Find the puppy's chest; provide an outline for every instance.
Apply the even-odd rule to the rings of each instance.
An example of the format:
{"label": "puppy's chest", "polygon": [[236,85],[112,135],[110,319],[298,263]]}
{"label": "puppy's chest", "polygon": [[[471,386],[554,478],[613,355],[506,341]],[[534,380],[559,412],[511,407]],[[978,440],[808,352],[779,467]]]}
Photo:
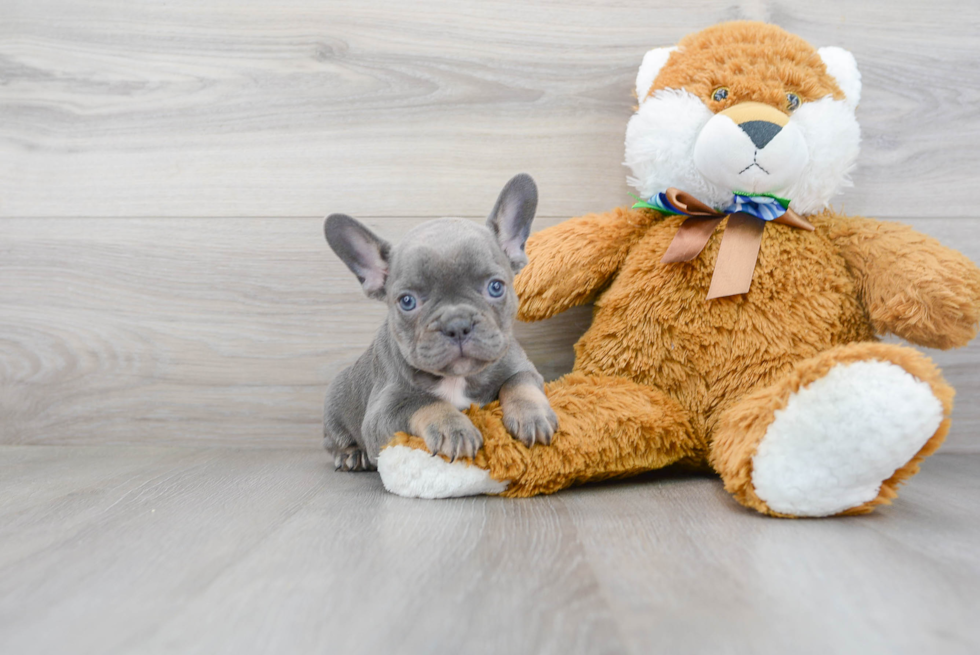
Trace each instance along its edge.
{"label": "puppy's chest", "polygon": [[475,393],[471,396],[472,391],[468,389],[466,378],[462,377],[447,377],[441,379],[431,391],[435,395],[441,399],[451,404],[458,409],[463,410],[468,409],[472,404],[483,405],[486,401],[478,396],[482,394]]}

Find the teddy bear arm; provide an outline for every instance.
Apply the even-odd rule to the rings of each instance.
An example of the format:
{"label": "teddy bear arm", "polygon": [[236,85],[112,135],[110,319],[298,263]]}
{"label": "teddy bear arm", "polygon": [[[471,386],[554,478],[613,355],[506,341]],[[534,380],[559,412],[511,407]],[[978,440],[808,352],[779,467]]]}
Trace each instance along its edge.
{"label": "teddy bear arm", "polygon": [[543,320],[576,306],[591,302],[617,272],[631,248],[653,222],[662,219],[662,215],[654,211],[619,208],[601,214],[591,214],[571,219],[531,235],[526,247],[529,262],[515,279],[515,287],[520,299],[519,319],[525,321]]}
{"label": "teddy bear arm", "polygon": [[921,346],[945,349],[966,345],[976,334],[980,317],[980,270],[967,257],[904,225],[881,222],[865,218],[849,218],[841,221],[830,230],[830,236],[836,242],[858,283],[859,292],[875,329],[880,334],[891,333]]}

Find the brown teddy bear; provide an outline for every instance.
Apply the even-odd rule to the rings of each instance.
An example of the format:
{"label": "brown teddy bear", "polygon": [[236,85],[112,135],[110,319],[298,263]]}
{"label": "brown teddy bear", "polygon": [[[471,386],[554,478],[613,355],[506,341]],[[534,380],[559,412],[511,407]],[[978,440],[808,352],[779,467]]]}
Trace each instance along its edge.
{"label": "brown teddy bear", "polygon": [[486,493],[517,497],[552,492],[576,483],[634,474],[678,463],[711,466],[739,503],[774,516],[818,516],[865,513],[894,497],[897,485],[917,472],[919,463],[938,448],[949,428],[953,391],[930,360],[910,347],[878,343],[876,335],[891,333],[918,345],[945,349],[964,345],[976,334],[980,308],[980,271],[964,256],[905,226],[838,214],[827,203],[848,181],[858,151],[859,129],[854,114],[862,86],[853,56],[838,48],[815,49],[800,38],[766,23],[737,22],[718,25],[684,38],[677,47],[647,52],[636,80],[639,105],[626,130],[626,162],[633,172],[628,181],[647,199],[633,207],[572,219],[532,236],[526,248],[530,262],[516,280],[522,320],[541,320],[583,303],[595,302],[593,324],[577,345],[574,371],[548,386],[548,396],[561,422],[552,444],[529,449],[507,435],[496,403],[468,413],[486,440],[476,459],[452,462],[429,455],[422,440],[400,433],[382,453],[378,466],[387,489],[401,495],[430,498]]}

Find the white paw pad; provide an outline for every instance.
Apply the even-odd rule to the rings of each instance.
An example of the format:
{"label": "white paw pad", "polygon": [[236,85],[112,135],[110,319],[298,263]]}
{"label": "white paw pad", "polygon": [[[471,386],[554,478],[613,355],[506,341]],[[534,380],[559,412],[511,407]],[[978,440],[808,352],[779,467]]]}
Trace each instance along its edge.
{"label": "white paw pad", "polygon": [[790,397],[785,408],[777,412],[753,458],[752,482],[758,497],[776,512],[800,516],[829,516],[870,501],[878,495],[881,484],[911,459],[937,430],[943,418],[943,407],[928,385],[895,364],[879,361],[863,361],[834,366],[826,376],[811,383]]}
{"label": "white paw pad", "polygon": [[406,497],[431,499],[502,493],[507,488],[508,482],[500,482],[491,478],[488,471],[462,461],[450,463],[440,457],[434,457],[424,451],[404,446],[391,446],[382,450],[378,457],[377,467],[384,485],[389,492]]}

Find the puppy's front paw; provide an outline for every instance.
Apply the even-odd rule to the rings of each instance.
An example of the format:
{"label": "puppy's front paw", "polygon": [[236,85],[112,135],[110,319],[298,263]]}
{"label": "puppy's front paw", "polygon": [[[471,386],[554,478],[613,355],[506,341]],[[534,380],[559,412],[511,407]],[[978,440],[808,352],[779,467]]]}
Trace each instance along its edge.
{"label": "puppy's front paw", "polygon": [[432,454],[443,454],[453,461],[460,457],[473,458],[483,445],[483,438],[480,432],[465,415],[447,403],[435,403],[419,410],[412,416],[411,425],[413,433],[422,438]]}
{"label": "puppy's front paw", "polygon": [[549,445],[555,432],[558,428],[558,419],[543,393],[536,388],[531,387],[509,395],[503,406],[503,418],[504,426],[510,434],[528,447],[538,443],[545,445]]}
{"label": "puppy's front paw", "polygon": [[376,468],[369,460],[367,453],[363,450],[356,446],[351,446],[344,448],[331,450],[334,456],[335,470],[347,472],[372,471]]}
{"label": "puppy's front paw", "polygon": [[510,413],[505,412],[503,421],[506,428],[509,433],[529,448],[537,443],[549,445],[554,434],[558,427],[558,418],[548,404],[542,406],[526,406],[515,409]]}

